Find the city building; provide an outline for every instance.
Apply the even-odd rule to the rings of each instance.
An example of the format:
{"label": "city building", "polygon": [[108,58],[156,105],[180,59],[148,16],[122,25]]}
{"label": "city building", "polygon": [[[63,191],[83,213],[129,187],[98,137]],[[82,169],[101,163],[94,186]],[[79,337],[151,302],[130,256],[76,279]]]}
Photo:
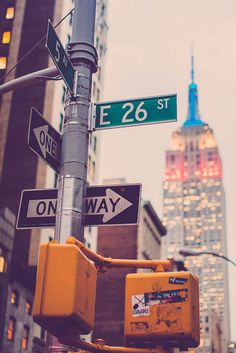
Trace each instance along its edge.
{"label": "city building", "polygon": [[[160,259],[162,237],[166,234],[166,230],[149,201],[142,201],[141,206],[139,222],[137,225],[132,225],[99,227],[98,232],[98,239],[97,252],[104,256],[122,259]],[[95,324],[93,334],[93,339],[103,338],[108,345],[124,346],[124,309],[125,287],[125,278],[126,274],[136,272],[133,268],[112,268],[104,273],[98,273],[97,290],[95,316]]]}
{"label": "city building", "polygon": [[236,353],[236,342],[230,342],[228,346],[228,353]]}
{"label": "city building", "polygon": [[213,353],[221,353],[222,351],[222,332],[222,323],[217,314],[215,310],[211,310],[211,314],[209,318],[210,322],[209,326],[211,327],[212,348],[211,351]]}
{"label": "city building", "polygon": [[[6,303],[8,300],[8,289],[10,281],[10,266],[12,253],[14,232],[15,220],[15,216],[9,209],[5,208],[0,210],[0,294],[1,298],[0,309],[0,317],[5,319],[6,311]],[[1,353],[5,326],[5,320],[0,320],[0,351]]]}
{"label": "city building", "polygon": [[[8,209],[17,216],[21,191],[27,189],[53,188],[57,186],[57,175],[29,149],[27,141],[29,120],[31,107],[35,107],[57,130],[62,131],[66,88],[62,81],[58,82],[46,81],[4,94],[0,98],[0,209]],[[2,0],[0,14],[0,84],[52,65],[52,62],[45,47],[48,18],[55,26],[64,16],[65,18],[56,29],[58,35],[64,46],[70,41],[70,35],[72,27],[74,0],[45,0],[33,2],[28,0]],[[32,230],[14,230],[11,242],[11,259],[9,263],[9,276],[12,275],[10,285],[4,289],[4,300],[1,304],[1,308],[5,309],[5,321],[1,320],[0,327],[0,334],[5,348],[4,353],[19,351],[22,338],[27,336],[27,348],[21,348],[26,352],[41,352],[44,333],[40,328],[33,324],[31,315],[24,312],[23,308],[28,300],[32,304],[33,298],[36,268],[39,243],[53,238],[54,229],[34,229]],[[107,0],[97,0],[96,23],[95,44],[99,57],[97,73],[93,75],[92,90],[92,101],[97,102],[101,97],[102,93],[107,27],[106,21],[107,11]],[[97,182],[98,176],[100,137],[98,133],[92,132],[90,136],[88,167],[88,180],[90,184]],[[86,229],[85,234],[87,245],[94,249],[96,248],[97,231],[95,227]],[[13,307],[11,300],[11,293],[15,289],[19,295],[18,306]],[[8,340],[8,327],[15,328],[12,332],[12,341]]]}
{"label": "city building", "polygon": [[[225,196],[223,184],[222,167],[221,159],[213,131],[201,118],[198,109],[198,87],[194,80],[194,67],[192,58],[191,82],[189,86],[189,104],[187,117],[182,127],[172,134],[171,147],[166,153],[166,168],[163,186],[164,192],[164,199],[163,222],[168,231],[167,236],[163,239],[162,258],[171,255],[175,258],[179,259],[179,249],[184,248],[212,252],[227,255],[225,209]],[[217,315],[222,324],[222,352],[226,352],[229,336],[228,280],[227,267],[227,262],[219,258],[207,255],[188,257],[186,264],[189,269],[198,275],[200,284],[201,343],[197,351],[211,353],[212,338],[211,315],[213,309]]]}
{"label": "city building", "polygon": [[8,208],[0,209],[0,293],[1,297],[0,314],[1,319],[0,326],[0,352],[5,352],[10,353],[19,352],[24,350],[28,352],[43,353],[44,344],[41,329],[40,338],[35,337],[35,331],[33,328],[33,320],[31,314],[32,309],[34,285],[35,271],[35,267],[21,268],[23,267],[12,262],[13,239],[14,239],[16,217]]}

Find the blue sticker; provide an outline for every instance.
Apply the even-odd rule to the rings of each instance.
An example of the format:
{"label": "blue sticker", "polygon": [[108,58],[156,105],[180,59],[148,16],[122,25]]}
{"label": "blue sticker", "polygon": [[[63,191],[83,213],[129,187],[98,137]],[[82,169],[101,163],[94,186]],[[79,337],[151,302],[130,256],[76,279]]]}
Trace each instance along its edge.
{"label": "blue sticker", "polygon": [[178,285],[180,284],[184,284],[189,280],[186,278],[179,278],[175,277],[171,277],[169,278],[169,282],[170,284],[174,284]]}

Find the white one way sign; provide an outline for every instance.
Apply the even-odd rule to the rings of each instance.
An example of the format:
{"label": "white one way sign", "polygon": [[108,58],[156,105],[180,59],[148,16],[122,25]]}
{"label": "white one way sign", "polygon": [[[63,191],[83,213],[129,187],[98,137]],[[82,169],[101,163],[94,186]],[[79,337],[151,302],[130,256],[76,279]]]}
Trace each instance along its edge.
{"label": "white one way sign", "polygon": [[[85,225],[89,226],[102,225],[112,225],[137,224],[138,220],[141,186],[140,184],[126,184],[124,185],[118,185],[100,186],[88,187],[85,202]],[[39,227],[55,227],[55,217],[57,205],[57,199],[58,189],[44,189],[42,190],[22,190],[17,222],[17,228],[21,229]]]}
{"label": "white one way sign", "polygon": [[49,133],[49,126],[47,125],[46,125],[33,129],[33,131],[35,135],[39,146],[44,158],[46,159],[47,153],[52,157],[55,159],[58,159],[59,153],[59,146],[55,139],[52,138]]}
{"label": "white one way sign", "polygon": [[27,212],[27,218],[40,217],[55,217],[56,210],[57,204],[57,199],[38,199],[36,200],[29,200]]}
{"label": "white one way sign", "polygon": [[31,108],[30,121],[29,125],[28,138],[28,143],[30,148],[41,158],[49,165],[58,173],[60,168],[61,146],[61,134],[48,123],[40,114],[35,108]]}
{"label": "white one way sign", "polygon": [[106,223],[114,217],[115,217],[122,212],[131,206],[132,206],[132,203],[126,199],[109,188],[106,189],[106,196],[88,197],[86,199],[86,208],[85,215],[90,216],[103,216],[102,221],[104,223]]}

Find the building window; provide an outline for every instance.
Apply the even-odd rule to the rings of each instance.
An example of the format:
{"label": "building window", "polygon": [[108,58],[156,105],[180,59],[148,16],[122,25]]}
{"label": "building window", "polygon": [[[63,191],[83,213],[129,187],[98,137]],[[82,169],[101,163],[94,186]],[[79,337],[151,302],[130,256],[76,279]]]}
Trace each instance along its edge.
{"label": "building window", "polygon": [[57,188],[58,186],[58,179],[59,177],[57,173],[55,173],[54,176],[54,188]]}
{"label": "building window", "polygon": [[73,18],[73,14],[71,11],[69,19],[69,23],[72,27]]}
{"label": "building window", "polygon": [[93,80],[93,86],[92,93],[93,97],[95,97],[96,89],[96,84]]}
{"label": "building window", "polygon": [[45,329],[43,328],[41,328],[40,338],[43,340],[45,339]]}
{"label": "building window", "polygon": [[101,68],[99,65],[98,70],[98,79],[100,82],[101,78]]}
{"label": "building window", "polygon": [[91,162],[92,164],[91,160],[91,156],[89,154],[88,161],[88,172],[90,175],[91,171]]}
{"label": "building window", "polygon": [[101,9],[101,16],[104,16],[105,12],[105,7],[106,9],[105,4],[102,4]]}
{"label": "building window", "polygon": [[63,115],[64,114],[60,113],[59,124],[59,131],[62,132],[63,126]]}
{"label": "building window", "polygon": [[97,103],[100,99],[100,91],[101,90],[97,89]]}
{"label": "building window", "polygon": [[8,9],[7,7],[6,14],[6,19],[13,19],[14,17],[14,7],[9,7]]}
{"label": "building window", "polygon": [[11,32],[10,31],[7,31],[3,32],[2,38],[2,42],[3,44],[7,44],[10,43],[11,36]]}
{"label": "building window", "polygon": [[64,105],[66,93],[66,88],[63,84],[63,90],[62,99],[61,100]]}
{"label": "building window", "polygon": [[99,37],[96,37],[96,49],[98,49],[99,43]]}
{"label": "building window", "polygon": [[1,255],[0,258],[0,273],[6,272],[6,262],[5,258]]}
{"label": "building window", "polygon": [[7,340],[13,342],[14,338],[15,330],[16,320],[14,318],[10,317],[8,324],[7,333]]}
{"label": "building window", "polygon": [[208,154],[208,161],[212,161],[213,160],[212,156],[213,157],[212,151],[209,151]]}
{"label": "building window", "polygon": [[18,306],[19,299],[19,295],[17,291],[13,290],[12,289],[10,300],[11,304],[15,306]]}
{"label": "building window", "polygon": [[25,310],[26,314],[31,315],[32,307],[32,305],[30,301],[26,301],[25,306]]}
{"label": "building window", "polygon": [[94,160],[92,163],[92,171],[91,175],[92,173],[92,178],[96,177],[95,176],[95,173],[96,165]]}
{"label": "building window", "polygon": [[100,59],[102,57],[103,53],[103,45],[100,45],[99,49],[99,53]]}
{"label": "building window", "polygon": [[26,326],[24,326],[23,331],[22,339],[21,343],[21,347],[24,349],[27,349],[29,337],[29,328]]}
{"label": "building window", "polygon": [[5,69],[6,69],[7,61],[6,57],[0,57],[0,70]]}
{"label": "building window", "polygon": [[199,165],[200,163],[200,155],[198,153],[196,156],[196,164]]}
{"label": "building window", "polygon": [[98,137],[94,136],[94,142],[93,149],[96,154],[97,144],[97,138]]}

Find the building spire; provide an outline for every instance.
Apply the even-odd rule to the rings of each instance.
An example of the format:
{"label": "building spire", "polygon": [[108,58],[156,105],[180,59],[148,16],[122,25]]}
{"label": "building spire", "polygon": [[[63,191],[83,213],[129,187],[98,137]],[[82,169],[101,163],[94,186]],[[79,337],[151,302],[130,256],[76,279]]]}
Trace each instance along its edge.
{"label": "building spire", "polygon": [[200,126],[204,124],[201,119],[200,116],[198,109],[198,91],[197,84],[195,84],[194,79],[194,73],[195,75],[194,66],[194,56],[192,52],[191,59],[191,82],[189,86],[189,99],[188,112],[186,120],[183,126]]}
{"label": "building spire", "polygon": [[194,83],[194,57],[192,53],[191,60],[191,65],[192,63],[191,70],[191,75],[192,83]]}

